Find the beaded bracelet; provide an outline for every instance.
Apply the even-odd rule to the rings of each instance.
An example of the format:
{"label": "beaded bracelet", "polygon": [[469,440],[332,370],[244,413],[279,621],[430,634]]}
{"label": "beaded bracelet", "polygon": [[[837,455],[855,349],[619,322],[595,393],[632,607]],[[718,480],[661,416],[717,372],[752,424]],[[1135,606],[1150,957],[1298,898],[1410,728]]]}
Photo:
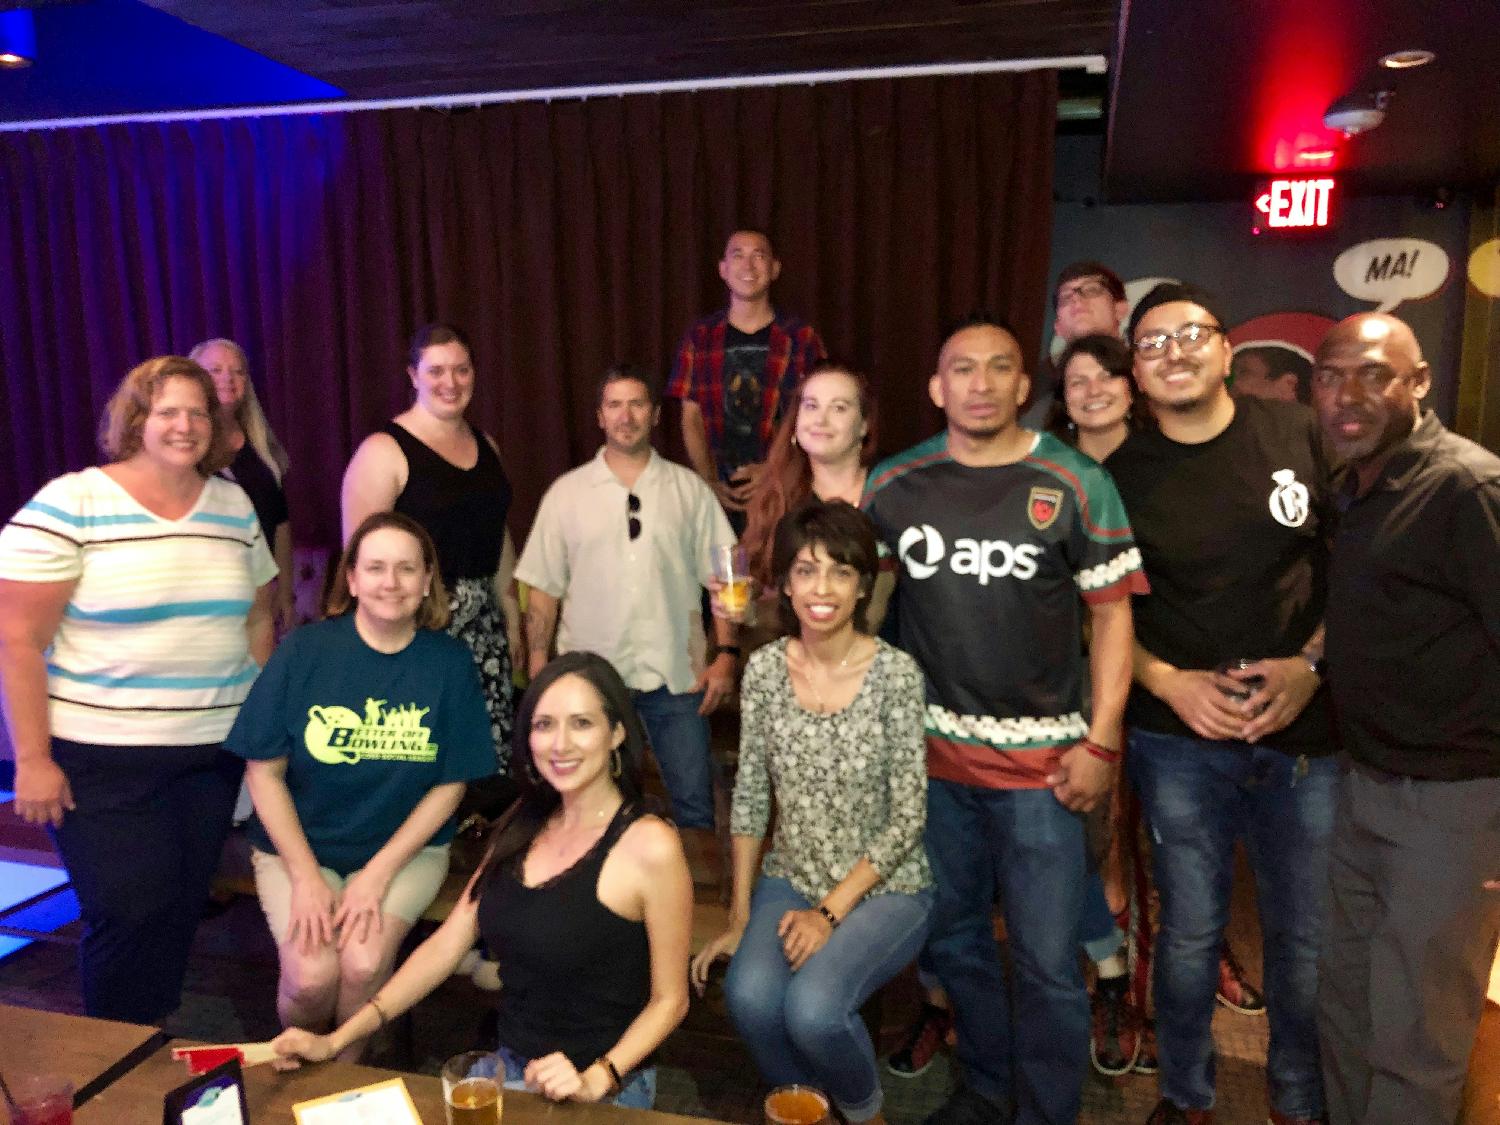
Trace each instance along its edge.
{"label": "beaded bracelet", "polygon": [[1086,737],[1079,742],[1089,754],[1101,760],[1114,765],[1119,762],[1122,756],[1122,751],[1111,749]]}
{"label": "beaded bracelet", "polygon": [[840,923],[841,919],[825,906],[820,904],[816,908],[819,914],[823,916],[830,925],[831,929],[837,929]]}

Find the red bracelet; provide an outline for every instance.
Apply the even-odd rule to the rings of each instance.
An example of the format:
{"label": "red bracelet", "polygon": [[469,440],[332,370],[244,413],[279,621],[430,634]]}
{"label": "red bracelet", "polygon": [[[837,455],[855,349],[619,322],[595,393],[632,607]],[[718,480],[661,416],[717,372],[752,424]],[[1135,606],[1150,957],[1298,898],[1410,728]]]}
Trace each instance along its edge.
{"label": "red bracelet", "polygon": [[1122,756],[1121,751],[1111,749],[1086,737],[1079,742],[1089,754],[1101,760],[1111,764],[1117,764]]}

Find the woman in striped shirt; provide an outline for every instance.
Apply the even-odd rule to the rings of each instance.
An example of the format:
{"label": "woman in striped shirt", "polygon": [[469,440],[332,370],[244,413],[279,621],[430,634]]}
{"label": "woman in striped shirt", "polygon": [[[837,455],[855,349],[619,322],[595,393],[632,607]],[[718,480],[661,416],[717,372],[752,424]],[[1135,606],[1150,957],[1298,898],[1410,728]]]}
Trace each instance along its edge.
{"label": "woman in striped shirt", "polygon": [[80,960],[86,1010],[92,1015],[144,1023],[157,1022],[177,1008],[190,945],[227,831],[242,766],[220,745],[273,642],[269,587],[277,572],[249,499],[238,485],[212,475],[224,462],[223,430],[211,377],[193,360],[169,356],[150,360],[131,370],[107,406],[100,442],[109,464],[63,475],[46,485],[0,531],[0,690],[16,759],[16,805],[23,819],[50,827],[74,885],[85,924]]}

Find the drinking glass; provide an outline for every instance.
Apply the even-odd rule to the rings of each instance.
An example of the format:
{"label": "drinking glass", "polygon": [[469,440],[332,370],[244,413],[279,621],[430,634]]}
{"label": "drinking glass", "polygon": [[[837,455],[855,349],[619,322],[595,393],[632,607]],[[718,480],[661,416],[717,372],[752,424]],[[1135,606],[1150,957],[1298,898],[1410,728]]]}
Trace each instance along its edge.
{"label": "drinking glass", "polygon": [[16,1100],[16,1125],[71,1125],[73,1118],[73,1086],[67,1079],[55,1074],[41,1073],[22,1076],[12,1084],[12,1093]]}
{"label": "drinking glass", "polygon": [[831,1119],[828,1099],[821,1091],[809,1086],[793,1084],[777,1087],[768,1094],[764,1103],[765,1125],[826,1125]]}
{"label": "drinking glass", "polygon": [[729,620],[738,622],[743,619],[750,602],[751,582],[747,567],[747,553],[744,547],[736,545],[714,547],[710,549],[710,560],[713,576],[720,585],[714,596],[721,614]]}
{"label": "drinking glass", "polygon": [[499,1125],[502,1114],[502,1098],[501,1081],[497,1069],[499,1061],[489,1052],[471,1051],[454,1056],[445,1063],[441,1072],[447,1125]]}

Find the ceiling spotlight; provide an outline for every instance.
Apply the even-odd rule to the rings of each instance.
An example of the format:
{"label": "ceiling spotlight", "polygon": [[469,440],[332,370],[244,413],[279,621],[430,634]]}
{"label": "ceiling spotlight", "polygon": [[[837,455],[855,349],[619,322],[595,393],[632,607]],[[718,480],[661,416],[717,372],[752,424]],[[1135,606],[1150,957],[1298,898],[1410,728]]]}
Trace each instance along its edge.
{"label": "ceiling spotlight", "polygon": [[1337,99],[1324,111],[1323,122],[1326,127],[1350,137],[1367,132],[1379,126],[1384,120],[1393,92],[1389,90],[1352,92]]}
{"label": "ceiling spotlight", "polygon": [[1379,63],[1384,68],[1396,70],[1410,69],[1425,65],[1433,61],[1436,57],[1435,52],[1424,49],[1405,49],[1388,53],[1380,58]]}
{"label": "ceiling spotlight", "polygon": [[20,69],[31,65],[36,55],[36,45],[33,15],[28,9],[19,9],[0,12],[0,69]]}

